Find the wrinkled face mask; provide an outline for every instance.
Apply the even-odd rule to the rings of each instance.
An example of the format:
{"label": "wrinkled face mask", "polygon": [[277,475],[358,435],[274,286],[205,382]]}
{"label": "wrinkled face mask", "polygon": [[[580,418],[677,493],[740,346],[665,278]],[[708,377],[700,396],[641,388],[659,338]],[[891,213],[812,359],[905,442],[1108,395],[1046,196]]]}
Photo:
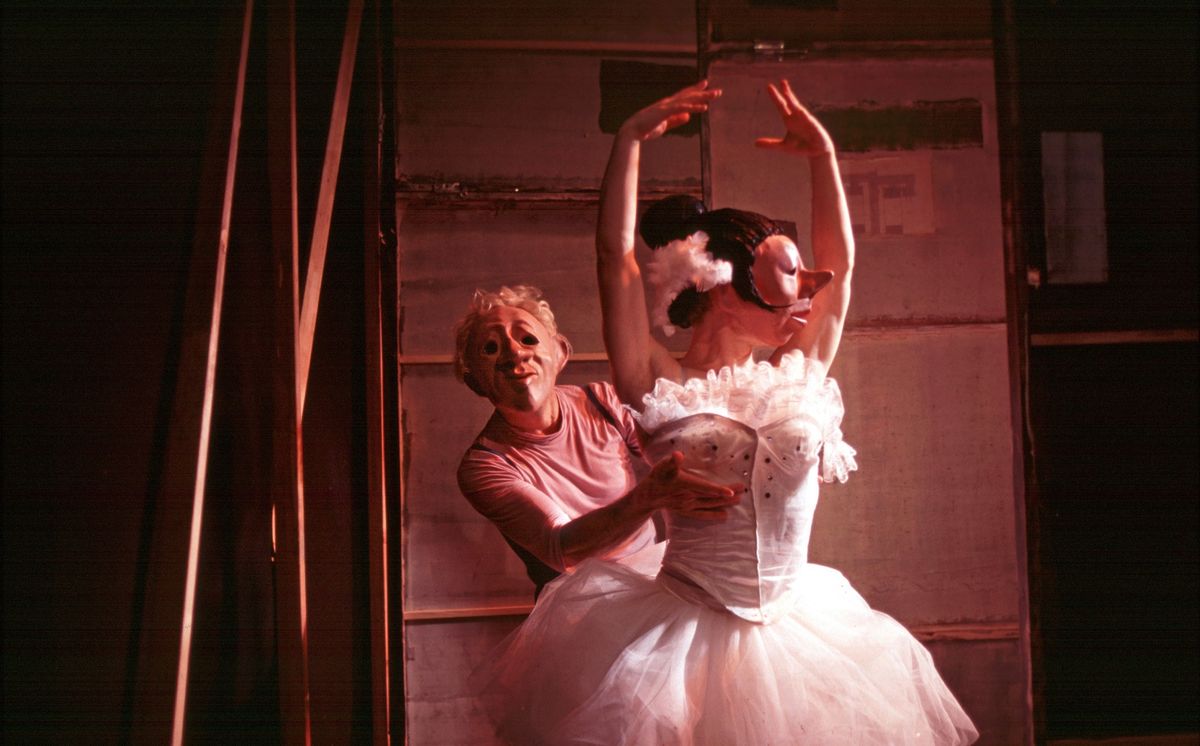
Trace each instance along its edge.
{"label": "wrinkled face mask", "polygon": [[553,394],[557,376],[565,363],[563,345],[536,317],[522,309],[500,305],[478,321],[464,358],[469,374],[479,390],[497,409],[522,412],[534,411],[545,405]]}

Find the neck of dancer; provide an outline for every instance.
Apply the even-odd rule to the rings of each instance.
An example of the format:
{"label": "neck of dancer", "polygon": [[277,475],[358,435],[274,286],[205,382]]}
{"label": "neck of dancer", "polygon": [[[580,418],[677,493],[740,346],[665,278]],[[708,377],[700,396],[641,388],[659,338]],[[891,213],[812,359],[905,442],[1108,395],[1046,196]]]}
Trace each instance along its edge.
{"label": "neck of dancer", "polygon": [[684,378],[700,377],[710,370],[718,370],[723,367],[743,364],[750,359],[754,350],[763,345],[747,332],[737,315],[731,312],[721,304],[715,304],[693,325],[693,336],[687,352],[681,360]]}

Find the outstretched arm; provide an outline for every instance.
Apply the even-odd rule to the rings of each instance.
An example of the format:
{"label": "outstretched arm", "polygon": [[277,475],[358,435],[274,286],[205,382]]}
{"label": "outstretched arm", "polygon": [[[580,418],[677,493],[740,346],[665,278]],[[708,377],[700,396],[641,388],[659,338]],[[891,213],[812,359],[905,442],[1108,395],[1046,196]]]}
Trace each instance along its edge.
{"label": "outstretched arm", "polygon": [[476,510],[494,523],[507,538],[526,549],[546,565],[561,571],[619,544],[634,535],[657,510],[675,510],[690,516],[718,521],[726,519],[727,508],[739,502],[743,486],[717,484],[693,475],[682,469],[682,454],[676,453],[662,460],[628,493],[609,504],[568,521],[559,503],[520,476],[498,456],[469,452],[458,472],[460,489]]}
{"label": "outstretched arm", "polygon": [[559,536],[564,564],[569,567],[590,556],[595,555],[629,537],[657,511],[662,509],[676,511],[692,517],[723,522],[727,517],[727,509],[740,501],[740,494],[744,487],[737,485],[722,485],[691,475],[682,468],[683,454],[675,452],[655,465],[650,474],[629,493],[611,504],[583,515],[564,525]]}
{"label": "outstretched arm", "polygon": [[828,133],[815,117],[801,104],[786,80],[768,88],[788,131],[782,138],[759,138],[755,145],[808,157],[812,187],[811,232],[815,269],[831,270],[835,277],[813,297],[812,309],[805,329],[777,351],[772,359],[776,362],[787,352],[798,349],[807,357],[819,360],[828,371],[838,350],[849,305],[854,258],[854,242],[848,209],[836,159],[834,144]]}
{"label": "outstretched arm", "polygon": [[600,209],[597,232],[597,267],[605,343],[615,386],[622,401],[640,407],[641,397],[650,390],[658,377],[679,378],[680,371],[677,361],[651,336],[641,273],[634,256],[640,150],[643,142],[659,137],[669,130],[687,122],[693,114],[706,111],[710,102],[720,94],[720,90],[707,88],[707,81],[701,81],[636,113],[622,125],[616,136],[601,188]]}

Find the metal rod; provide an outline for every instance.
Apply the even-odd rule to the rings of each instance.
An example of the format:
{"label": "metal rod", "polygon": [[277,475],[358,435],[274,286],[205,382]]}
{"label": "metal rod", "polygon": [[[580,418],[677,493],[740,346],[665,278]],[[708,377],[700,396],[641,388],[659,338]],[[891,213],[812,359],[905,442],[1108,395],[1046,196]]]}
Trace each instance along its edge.
{"label": "metal rod", "polygon": [[302,418],[303,414],[321,286],[347,117],[363,6],[362,0],[350,0],[329,127],[303,296],[297,342],[298,417]]}
{"label": "metal rod", "polygon": [[253,8],[253,0],[246,0],[241,45],[222,208],[208,347],[191,522],[173,718],[172,745],[182,745],[186,711],[187,690],[194,616],[194,610],[210,437],[226,263],[234,190]]}

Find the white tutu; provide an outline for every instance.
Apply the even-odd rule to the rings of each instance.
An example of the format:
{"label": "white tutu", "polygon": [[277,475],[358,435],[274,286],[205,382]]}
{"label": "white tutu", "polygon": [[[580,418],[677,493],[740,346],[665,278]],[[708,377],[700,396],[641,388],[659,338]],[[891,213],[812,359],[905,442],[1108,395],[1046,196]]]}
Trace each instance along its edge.
{"label": "white tutu", "polygon": [[650,433],[645,452],[655,461],[676,450],[684,454],[684,467],[711,482],[747,484],[747,493],[721,523],[666,512],[668,544],[657,579],[612,562],[589,560],[547,587],[529,618],[473,678],[502,738],[519,745],[702,746],[963,744],[976,739],[974,726],[941,680],[927,651],[893,618],[871,609],[836,570],[807,563],[807,548],[821,479],[843,481],[856,466],[853,450],[841,440],[842,401],[837,386],[820,367],[796,353],[775,367],[765,363],[732,366],[682,384],[661,380],[644,401],[639,423]]}
{"label": "white tutu", "polygon": [[793,611],[772,624],[760,624],[678,597],[665,583],[614,563],[590,559],[548,587],[528,620],[505,641],[494,660],[477,670],[472,679],[502,738],[513,744],[593,744],[597,746],[660,744],[731,746],[735,744],[969,744],[978,734],[940,678],[927,651],[893,618],[871,609],[837,570],[808,564],[799,580]]}

